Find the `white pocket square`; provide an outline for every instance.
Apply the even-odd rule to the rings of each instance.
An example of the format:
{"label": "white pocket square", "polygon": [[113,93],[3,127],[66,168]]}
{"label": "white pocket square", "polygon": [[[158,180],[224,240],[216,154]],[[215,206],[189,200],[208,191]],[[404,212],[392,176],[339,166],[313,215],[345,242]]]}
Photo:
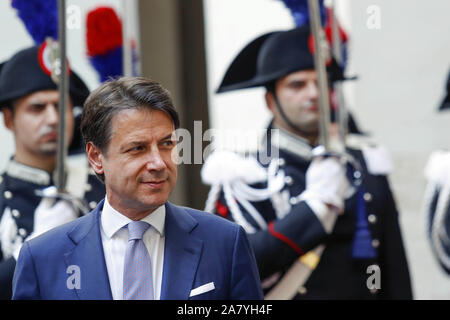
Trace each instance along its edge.
{"label": "white pocket square", "polygon": [[215,289],[214,282],[210,282],[210,283],[205,284],[196,288],[191,290],[189,298],[197,295],[202,294]]}

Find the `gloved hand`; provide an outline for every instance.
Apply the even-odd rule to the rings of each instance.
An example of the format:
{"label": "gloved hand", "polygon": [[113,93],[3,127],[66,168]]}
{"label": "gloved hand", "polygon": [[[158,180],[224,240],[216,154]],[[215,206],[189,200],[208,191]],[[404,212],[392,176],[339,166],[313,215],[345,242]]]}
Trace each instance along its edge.
{"label": "gloved hand", "polygon": [[34,230],[30,236],[27,240],[31,238],[41,234],[53,228],[63,224],[71,221],[77,218],[77,214],[73,206],[69,201],[65,200],[58,200],[54,198],[43,198],[38,206],[35,211],[34,218]]}
{"label": "gloved hand", "polygon": [[319,201],[329,207],[330,206],[336,208],[338,212],[344,212],[344,202],[346,195],[350,194],[350,184],[346,176],[346,170],[344,165],[335,157],[318,157],[313,160],[306,173],[306,190],[301,194],[300,199],[314,201]]}
{"label": "gloved hand", "polygon": [[[33,232],[24,240],[26,241],[38,236],[51,229],[76,219],[78,216],[73,204],[68,200],[61,200],[56,198],[56,188],[50,187],[43,191],[44,196],[36,209],[34,213],[34,225]],[[13,255],[17,261],[21,246],[14,251]]]}

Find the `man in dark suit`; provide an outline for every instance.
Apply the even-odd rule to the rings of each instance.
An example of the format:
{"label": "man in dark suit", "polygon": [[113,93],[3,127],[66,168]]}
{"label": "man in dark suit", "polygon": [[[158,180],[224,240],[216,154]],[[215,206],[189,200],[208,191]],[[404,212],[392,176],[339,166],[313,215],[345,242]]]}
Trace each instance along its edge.
{"label": "man in dark suit", "polygon": [[[215,152],[208,158],[202,170],[203,181],[212,186],[205,210],[213,212],[245,226],[257,260],[265,297],[271,299],[410,299],[412,295],[408,268],[398,221],[398,214],[386,175],[390,172],[390,165],[382,149],[367,137],[359,135],[347,135],[346,140],[347,153],[355,159],[353,170],[348,171],[355,183],[351,189],[345,181],[345,170],[336,159],[314,157],[313,149],[318,145],[319,121],[317,75],[311,50],[311,35],[308,26],[264,34],[248,44],[231,63],[218,90],[219,93],[256,87],[266,87],[265,102],[273,117],[261,144],[254,157],[244,157],[238,154]],[[343,80],[342,72],[330,58],[328,66],[329,80]]]}
{"label": "man in dark suit", "polygon": [[55,229],[25,243],[22,248],[18,260],[13,283],[13,299],[262,299],[262,294],[255,259],[245,233],[240,226],[208,213],[176,206],[167,201],[177,179],[175,130],[179,127],[178,115],[172,104],[169,93],[156,82],[143,78],[126,77],[103,84],[88,97],[83,110],[81,128],[89,161],[98,177],[106,184],[106,198],[88,215]]}

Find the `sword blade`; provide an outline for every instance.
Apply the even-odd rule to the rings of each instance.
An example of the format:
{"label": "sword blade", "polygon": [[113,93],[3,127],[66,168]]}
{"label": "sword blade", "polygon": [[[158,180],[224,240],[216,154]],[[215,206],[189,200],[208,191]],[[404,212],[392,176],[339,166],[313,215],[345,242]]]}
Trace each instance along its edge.
{"label": "sword blade", "polygon": [[[348,132],[348,114],[347,109],[345,103],[342,84],[340,81],[334,84],[338,106],[337,113],[336,111],[339,127],[339,142],[341,145],[345,145],[346,139]],[[333,55],[337,62],[340,67],[343,61],[342,52],[342,41],[340,31],[339,31],[337,19],[335,11],[336,6],[336,2],[333,0],[332,5],[331,11],[332,31],[332,45]]]}
{"label": "sword blade", "polygon": [[59,107],[58,138],[57,153],[56,176],[56,186],[59,193],[65,192],[65,172],[67,153],[67,149],[65,132],[66,124],[66,108],[68,104],[68,82],[66,56],[66,0],[58,0],[58,6],[59,22],[58,26],[59,38],[59,64],[60,68],[58,85],[59,95]]}
{"label": "sword blade", "polygon": [[326,47],[328,45],[321,23],[318,0],[308,0],[308,8],[309,12],[311,29],[314,40],[314,59],[315,69],[317,73],[318,81],[319,97],[318,101],[319,105],[320,118],[319,123],[319,144],[323,146],[327,152],[330,148],[329,134],[330,118],[330,111],[329,94],[325,60],[327,54]]}
{"label": "sword blade", "polygon": [[123,76],[132,76],[132,54],[129,23],[128,17],[130,9],[129,8],[129,0],[122,0],[122,9],[123,13],[122,18],[122,30],[123,44],[122,48],[123,52]]}

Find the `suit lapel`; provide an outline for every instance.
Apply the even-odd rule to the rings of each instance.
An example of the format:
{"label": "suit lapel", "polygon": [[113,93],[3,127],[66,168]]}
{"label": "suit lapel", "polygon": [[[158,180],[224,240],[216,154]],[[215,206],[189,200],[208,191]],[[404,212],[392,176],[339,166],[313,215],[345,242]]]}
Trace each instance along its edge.
{"label": "suit lapel", "polygon": [[191,232],[197,224],[197,221],[187,212],[183,208],[177,207],[167,202],[166,205],[166,212],[165,235],[166,233],[163,273],[161,293],[161,300],[184,300],[188,299],[193,285],[194,279],[202,251],[203,241],[193,236]]}
{"label": "suit lapel", "polygon": [[100,213],[103,207],[103,200],[93,212],[82,218],[84,221],[79,223],[77,227],[72,230],[68,235],[75,245],[73,249],[65,254],[65,260],[68,267],[72,265],[79,267],[81,281],[80,288],[75,289],[79,299],[86,300],[95,300],[112,299],[112,297],[107,269],[103,249],[100,230]]}

